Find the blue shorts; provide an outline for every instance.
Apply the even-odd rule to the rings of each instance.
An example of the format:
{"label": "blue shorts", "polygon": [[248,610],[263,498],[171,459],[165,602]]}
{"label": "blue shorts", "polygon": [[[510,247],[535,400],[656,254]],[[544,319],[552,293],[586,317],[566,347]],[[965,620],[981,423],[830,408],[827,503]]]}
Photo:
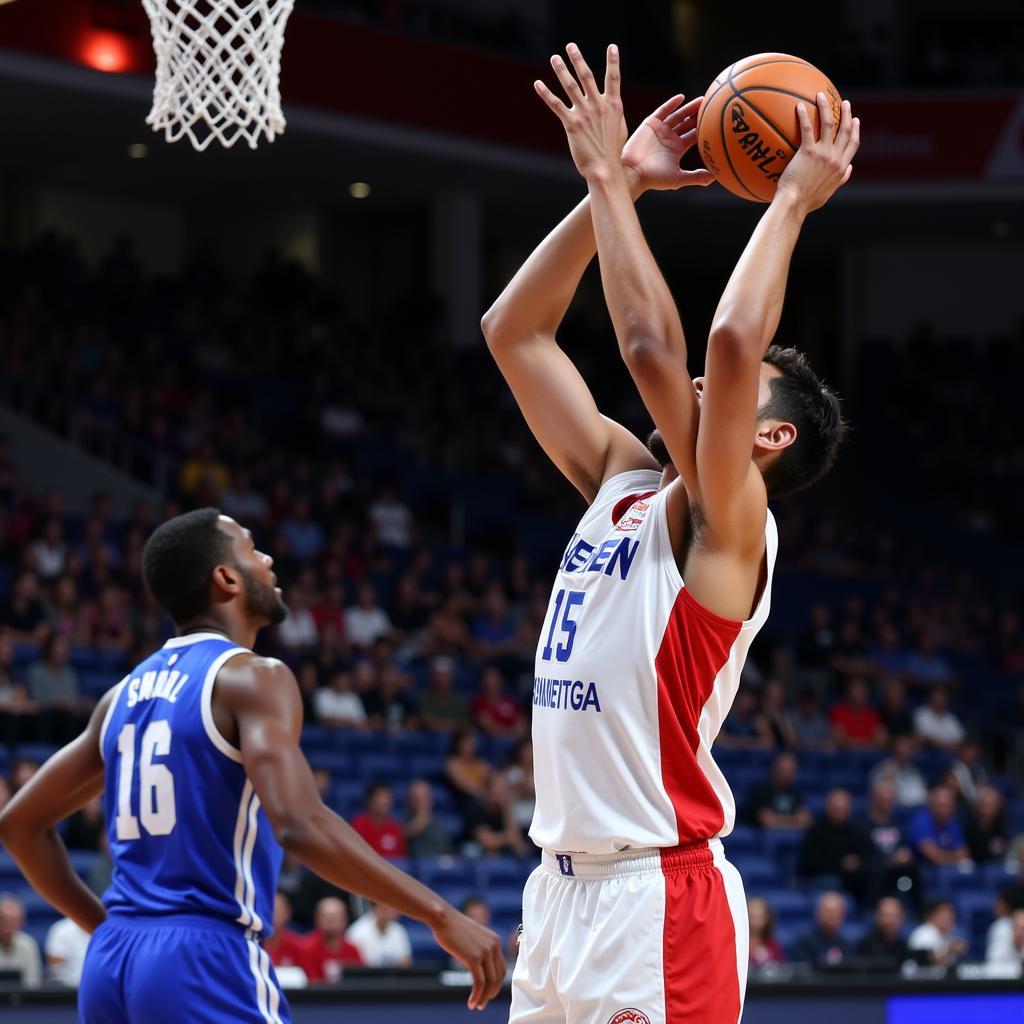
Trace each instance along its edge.
{"label": "blue shorts", "polygon": [[88,946],[79,991],[79,1018],[82,1024],[290,1024],[290,1015],[267,953],[235,925],[202,916],[136,917],[113,915],[95,931]]}

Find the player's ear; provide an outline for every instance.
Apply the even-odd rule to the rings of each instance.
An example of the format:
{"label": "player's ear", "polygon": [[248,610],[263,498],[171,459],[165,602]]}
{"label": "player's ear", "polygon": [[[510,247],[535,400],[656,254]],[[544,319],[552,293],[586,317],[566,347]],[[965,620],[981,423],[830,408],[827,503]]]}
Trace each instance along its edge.
{"label": "player's ear", "polygon": [[767,419],[758,422],[758,431],[755,437],[755,447],[767,452],[781,450],[793,444],[797,436],[797,429],[792,423]]}
{"label": "player's ear", "polygon": [[214,585],[224,596],[233,596],[239,593],[241,589],[241,576],[231,565],[221,564],[214,568],[212,577]]}

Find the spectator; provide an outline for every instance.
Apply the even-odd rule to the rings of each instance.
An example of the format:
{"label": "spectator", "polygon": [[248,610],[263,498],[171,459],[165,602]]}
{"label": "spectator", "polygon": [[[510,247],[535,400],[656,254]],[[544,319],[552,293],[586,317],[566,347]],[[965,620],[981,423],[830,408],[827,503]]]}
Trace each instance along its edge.
{"label": "spectator", "polygon": [[769,679],[763,686],[760,711],[755,715],[755,727],[760,737],[772,747],[792,750],[799,746],[798,736],[794,726],[792,717],[786,707],[786,689],[779,680]]}
{"label": "spectator", "polygon": [[879,629],[879,643],[871,652],[871,658],[876,668],[883,673],[895,676],[902,676],[904,672],[908,653],[903,648],[899,633],[891,623],[885,622]]}
{"label": "spectator", "polygon": [[986,965],[999,971],[1000,976],[1021,978],[1024,973],[1024,909],[1018,909],[1009,916],[1009,942],[1003,947],[990,945],[986,957]]}
{"label": "spectator", "polygon": [[506,598],[500,584],[491,584],[484,595],[480,614],[474,618],[471,627],[471,633],[475,655],[480,661],[497,661],[508,658],[517,648],[518,634],[516,624],[508,611]]}
{"label": "spectator", "polygon": [[25,911],[20,901],[9,895],[1,895],[0,900],[0,971],[20,971],[21,984],[27,988],[39,988],[42,978],[42,967],[39,949],[34,939],[23,931],[25,920]]}
{"label": "spectator", "polygon": [[883,746],[887,737],[879,714],[868,704],[869,693],[867,684],[863,678],[855,677],[847,683],[845,700],[838,702],[830,711],[830,722],[836,744],[842,747],[875,748]]}
{"label": "spectator", "polygon": [[841,623],[838,632],[838,640],[831,664],[841,685],[847,679],[857,676],[868,676],[874,674],[876,667],[863,640],[860,624],[855,619],[848,619]]}
{"label": "spectator", "polygon": [[80,980],[86,952],[90,939],[90,934],[69,918],[62,918],[54,923],[48,930],[44,945],[45,958],[47,973],[54,982],[70,988],[77,988]]}
{"label": "spectator", "polygon": [[367,789],[365,801],[365,811],[352,819],[352,826],[369,845],[380,855],[388,858],[403,857],[407,855],[406,837],[402,826],[392,815],[394,799],[391,787],[382,783],[373,783]]}
{"label": "spectator", "polygon": [[421,719],[425,728],[433,732],[450,733],[464,726],[468,721],[468,704],[465,697],[454,690],[454,663],[450,657],[437,657],[431,662],[430,677],[427,691],[419,701]]}
{"label": "spectator", "polygon": [[268,514],[268,506],[266,500],[260,492],[252,486],[252,475],[246,469],[239,469],[233,474],[230,486],[221,496],[219,506],[224,513],[239,522],[247,524],[254,528],[265,524]]}
{"label": "spectator", "polygon": [[906,703],[906,687],[900,679],[890,676],[882,680],[879,715],[888,736],[892,739],[898,736],[913,736],[914,728],[913,719]]}
{"label": "spectator", "polygon": [[754,971],[783,963],[785,956],[782,946],[774,936],[775,916],[767,901],[760,897],[750,897],[747,902],[749,929],[749,968]]}
{"label": "spectator", "polygon": [[914,716],[915,733],[924,743],[941,749],[952,750],[961,742],[965,734],[963,727],[958,718],[948,708],[948,689],[940,685],[932,689],[927,698],[926,704],[918,708]]}
{"label": "spectator", "polygon": [[227,468],[221,460],[217,458],[214,444],[209,439],[201,441],[193,453],[183,463],[179,479],[179,485],[182,493],[194,499],[199,503],[206,502],[216,505],[229,484],[230,478]]}
{"label": "spectator", "polygon": [[919,637],[916,649],[906,658],[905,671],[910,682],[921,686],[950,685],[955,681],[955,674],[949,661],[939,652],[935,636],[932,630],[924,630]]}
{"label": "spectator", "polygon": [[903,829],[895,819],[896,796],[895,788],[891,782],[881,779],[872,785],[864,823],[873,847],[872,862],[874,889],[869,898],[874,899],[882,893],[905,892],[909,891],[916,904],[920,907],[921,891],[919,871]]}
{"label": "spectator", "polygon": [[508,739],[519,739],[525,734],[525,720],[522,707],[515,699],[505,693],[502,675],[496,666],[487,666],[481,674],[479,695],[472,701],[471,710],[474,724],[488,735]]}
{"label": "spectator", "polygon": [[870,784],[886,781],[894,787],[896,802],[899,807],[918,807],[927,801],[928,792],[924,777],[913,761],[917,746],[916,740],[910,736],[901,734],[893,737],[890,747],[890,757],[879,763],[870,773]]}
{"label": "spectator", "polygon": [[359,947],[345,934],[349,919],[347,908],[342,900],[334,898],[326,898],[319,901],[315,910],[315,928],[306,938],[303,944],[301,963],[311,983],[337,984],[340,980],[345,966],[362,964],[366,962]]}
{"label": "spectator", "polygon": [[37,575],[30,571],[23,571],[14,580],[9,598],[0,609],[0,621],[10,632],[12,641],[16,644],[39,644],[44,640],[48,630],[48,618],[45,606],[41,600]]}
{"label": "spectator", "polygon": [[280,523],[280,530],[293,556],[302,562],[310,562],[316,559],[323,551],[326,541],[322,527],[311,518],[309,502],[304,499],[296,499],[292,505],[291,514]]}
{"label": "spectator", "polygon": [[346,613],[347,636],[353,647],[364,650],[370,648],[378,640],[389,635],[392,630],[391,623],[386,612],[377,603],[376,589],[370,584],[364,583],[358,588],[356,604],[348,609]]}
{"label": "spectator", "polygon": [[947,900],[935,900],[930,903],[925,911],[925,920],[911,934],[908,940],[909,950],[929,953],[929,961],[936,966],[950,967],[967,952],[967,943],[955,934],[956,912],[953,904]]}
{"label": "spectator", "polygon": [[352,690],[353,679],[350,671],[343,669],[332,674],[328,686],[317,689],[314,696],[314,703],[317,720],[327,726],[340,728],[349,727],[359,729],[365,728],[367,721],[367,714],[360,696]]}
{"label": "spectator", "polygon": [[485,791],[487,781],[492,771],[490,764],[477,754],[477,735],[473,729],[466,727],[460,729],[453,735],[444,767],[445,778],[452,790],[459,805],[464,809],[471,804],[482,799]]}
{"label": "spectator", "polygon": [[15,795],[39,769],[40,764],[31,758],[17,757],[10,764],[8,780],[11,796]]}
{"label": "spectator", "polygon": [[979,790],[964,824],[964,833],[970,859],[976,863],[987,863],[1003,859],[1006,855],[1009,844],[1009,840],[1004,801],[1001,793],[992,786],[984,785]]}
{"label": "spectator", "polygon": [[113,581],[105,583],[101,588],[96,601],[85,608],[81,617],[81,640],[88,646],[109,650],[127,652],[132,642],[132,632],[126,605],[126,596],[124,590]]}
{"label": "spectator", "polygon": [[415,860],[436,858],[451,855],[454,851],[453,841],[446,828],[434,814],[434,801],[432,788],[428,782],[422,779],[415,779],[410,784],[406,795],[407,816],[405,826],[405,831],[409,856]]}
{"label": "spectator", "polygon": [[84,707],[77,674],[68,663],[68,641],[58,633],[51,633],[46,636],[41,649],[41,660],[30,666],[28,673],[28,688],[31,699],[40,706],[40,733],[49,743],[65,744],[75,738],[84,726]]}
{"label": "spectator", "polygon": [[832,615],[828,605],[821,603],[817,603],[811,607],[808,626],[798,635],[796,650],[796,658],[798,666],[824,673],[829,669],[837,644],[837,637],[832,625]]}
{"label": "spectator", "polygon": [[980,788],[987,780],[988,774],[981,760],[979,744],[974,738],[967,737],[962,740],[957,749],[957,758],[949,767],[946,779],[947,783],[957,790],[962,799],[968,803],[974,803]]}
{"label": "spectator", "polygon": [[275,894],[273,928],[273,935],[263,941],[263,946],[275,967],[285,967],[300,968],[305,972],[308,940],[288,927],[292,919],[292,904],[286,893],[279,891]]}
{"label": "spectator", "polygon": [[844,888],[863,902],[867,894],[872,853],[871,840],[863,828],[851,819],[852,805],[850,793],[837,787],[828,793],[823,815],[814,822],[805,833],[800,858],[800,873],[805,877],[829,881],[834,878],[840,881]]}
{"label": "spectator", "polygon": [[101,798],[97,796],[89,801],[67,821],[64,832],[64,843],[69,850],[84,851],[99,851],[101,844],[101,838],[105,832],[104,812]]}
{"label": "spectator", "polygon": [[52,629],[66,637],[72,646],[80,644],[83,638],[84,624],[77,583],[75,577],[65,573],[54,582],[49,603],[49,612]]}
{"label": "spectator", "polygon": [[398,499],[395,487],[389,484],[382,487],[378,498],[369,506],[369,518],[375,530],[379,542],[386,547],[395,548],[405,552],[412,546],[414,525],[412,513],[408,507]]}
{"label": "spectator", "polygon": [[85,874],[84,879],[89,890],[101,900],[103,896],[112,883],[112,861],[109,853],[108,838],[106,831],[100,834],[100,844],[99,855],[95,858]]}
{"label": "spectator", "polygon": [[929,793],[927,806],[917,811],[910,823],[908,837],[912,848],[920,861],[934,865],[958,865],[968,860],[969,855],[962,827],[955,814],[956,808],[955,797],[952,790],[945,786],[936,786]]}
{"label": "spectator", "polygon": [[729,749],[770,749],[770,741],[760,734],[757,727],[759,711],[757,694],[748,686],[742,686],[737,693],[732,709],[725,720],[716,741],[718,746]]}
{"label": "spectator", "polygon": [[744,810],[744,819],[751,824],[773,829],[806,828],[812,823],[811,815],[795,785],[798,767],[796,756],[787,752],[778,755],[773,764],[770,781],[757,785],[751,789]]}
{"label": "spectator", "polygon": [[67,549],[63,537],[63,527],[59,518],[51,518],[44,524],[39,539],[35,541],[31,548],[32,560],[36,571],[41,579],[47,582],[56,578],[64,571]]}
{"label": "spectator", "polygon": [[345,632],[344,588],[340,582],[335,582],[326,587],[320,600],[310,608],[318,634],[322,634],[326,627],[330,627],[338,637],[343,637]]}
{"label": "spectator", "polygon": [[846,904],[843,896],[837,892],[825,892],[819,897],[816,909],[815,926],[799,939],[793,948],[793,959],[798,962],[808,963],[817,966],[834,966],[844,961],[849,955],[849,945],[840,933],[846,918]]}
{"label": "spectator", "polygon": [[797,697],[795,714],[791,718],[799,748],[806,750],[826,750],[832,747],[832,734],[827,720],[821,712],[819,698],[813,689],[803,689]]}
{"label": "spectator", "polygon": [[902,935],[905,919],[903,907],[899,900],[893,897],[886,897],[879,900],[875,909],[873,928],[861,938],[854,949],[858,956],[870,961],[874,969],[895,973],[899,971],[903,963],[911,957],[909,945]]}
{"label": "spectator", "polygon": [[412,962],[412,951],[408,934],[399,921],[398,912],[380,903],[373,903],[369,911],[357,920],[348,930],[347,938],[359,951],[364,964],[373,967],[410,967]]}
{"label": "spectator", "polygon": [[308,591],[304,585],[298,584],[289,589],[287,617],[276,627],[276,636],[278,641],[286,650],[296,655],[312,651],[318,643],[318,633],[315,619],[309,607],[310,601]]}
{"label": "spectator", "polygon": [[38,710],[38,705],[29,698],[26,688],[14,678],[14,644],[10,632],[0,629],[0,744],[13,745],[35,739]]}
{"label": "spectator", "polygon": [[530,849],[515,818],[513,800],[506,781],[501,774],[494,772],[489,777],[482,800],[468,809],[466,813],[467,832],[471,839],[478,844],[485,855],[503,855],[524,857]]}
{"label": "spectator", "polygon": [[419,728],[418,704],[406,691],[407,683],[406,678],[396,665],[388,664],[381,670],[376,687],[365,694],[364,703],[370,727],[379,730],[400,731]]}
{"label": "spectator", "polygon": [[531,826],[536,804],[532,741],[526,738],[517,745],[511,761],[504,774],[513,797],[515,819],[525,834]]}

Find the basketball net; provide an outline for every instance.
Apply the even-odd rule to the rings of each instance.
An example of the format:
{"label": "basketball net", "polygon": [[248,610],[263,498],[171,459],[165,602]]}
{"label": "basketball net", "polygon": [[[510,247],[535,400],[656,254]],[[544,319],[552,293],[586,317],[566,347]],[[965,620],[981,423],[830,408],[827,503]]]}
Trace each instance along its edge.
{"label": "basketball net", "polygon": [[253,150],[262,135],[269,143],[285,129],[279,90],[280,63],[286,23],[295,0],[142,0],[150,21],[156,60],[156,78],[152,110],[146,119],[156,132],[163,131],[168,143],[187,136],[196,150],[203,151],[215,138],[227,149],[243,138]]}

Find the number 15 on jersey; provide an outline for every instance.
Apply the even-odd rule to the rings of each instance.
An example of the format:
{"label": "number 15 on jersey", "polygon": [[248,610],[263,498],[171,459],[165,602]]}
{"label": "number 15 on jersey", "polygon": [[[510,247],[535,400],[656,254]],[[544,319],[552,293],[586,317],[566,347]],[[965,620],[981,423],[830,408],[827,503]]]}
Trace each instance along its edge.
{"label": "number 15 on jersey", "polygon": [[[563,663],[569,661],[577,634],[578,620],[575,616],[579,616],[586,595],[585,591],[578,591],[561,589],[557,592],[547,634],[546,642],[541,655],[542,660],[551,662],[553,653],[556,661]],[[558,628],[558,638],[555,644],[556,625]]]}

